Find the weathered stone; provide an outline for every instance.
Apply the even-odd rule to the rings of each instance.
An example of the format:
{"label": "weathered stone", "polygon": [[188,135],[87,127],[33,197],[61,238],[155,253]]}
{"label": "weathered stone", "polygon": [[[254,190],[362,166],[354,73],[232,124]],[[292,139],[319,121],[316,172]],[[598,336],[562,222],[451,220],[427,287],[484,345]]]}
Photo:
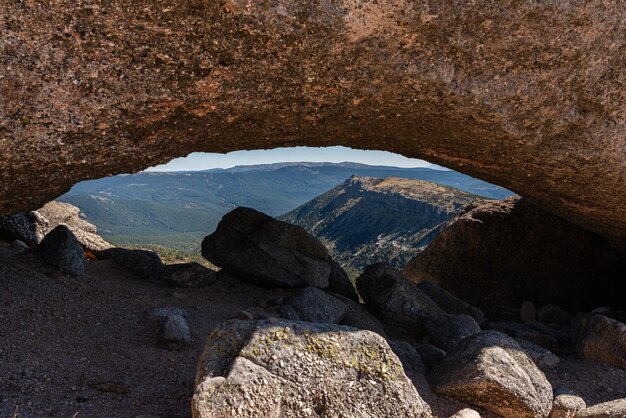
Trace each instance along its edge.
{"label": "weathered stone", "polygon": [[161,282],[165,280],[167,276],[167,270],[165,266],[161,261],[160,257],[156,253],[145,250],[134,250],[122,248],[112,248],[95,253],[99,260],[111,260],[117,264],[131,271],[141,278],[147,280],[157,282]]}
{"label": "weathered stone", "polygon": [[345,272],[332,261],[326,248],[315,238],[300,227],[276,220],[262,213],[249,208],[240,207],[225,215],[219,223],[215,232],[204,239],[202,243],[202,255],[211,262],[241,278],[258,284],[270,286],[290,286],[299,287],[308,285],[323,288],[328,287],[331,281],[339,282],[343,279],[330,278]]}
{"label": "weathered stone", "polygon": [[290,320],[319,323],[325,323],[338,324],[347,312],[347,306],[340,300],[327,294],[322,290],[312,287],[307,287],[300,290],[296,293],[282,305],[280,312],[282,317]]}
{"label": "weathered stone", "polygon": [[463,339],[477,334],[481,332],[481,328],[471,316],[464,314],[460,315],[446,314],[432,319],[428,324],[428,332],[437,346],[442,348],[447,351],[457,346]]}
{"label": "weathered stone", "polygon": [[586,410],[581,411],[576,414],[576,418],[622,418],[626,417],[626,398],[621,399],[617,399],[594,405],[585,409]]}
{"label": "weathered stone", "polygon": [[158,323],[157,343],[160,347],[171,351],[183,349],[191,345],[192,340],[190,331],[186,320],[187,314],[183,309],[167,307],[155,308],[148,312],[148,317]]}
{"label": "weathered stone", "polygon": [[417,287],[421,290],[443,310],[450,314],[466,314],[472,316],[477,323],[482,326],[486,323],[486,319],[483,313],[480,309],[470,305],[464,301],[458,298],[436,284],[429,281],[423,281],[416,284]]}
{"label": "weathered stone", "polygon": [[528,301],[524,301],[520,309],[520,317],[521,321],[525,324],[531,324],[537,321],[537,312],[534,303]]}
{"label": "weathered stone", "polygon": [[609,304],[617,307],[626,305],[626,281],[622,278],[626,267],[626,257],[613,247],[608,240],[565,221],[541,209],[526,199],[513,197],[500,201],[486,201],[450,222],[425,250],[409,262],[403,273],[414,282],[430,280],[468,303],[486,309],[494,305],[520,306],[527,299],[539,305],[553,303],[571,311],[587,311],[601,304]]}
{"label": "weathered stone", "polygon": [[234,417],[272,417],[287,416],[310,417],[320,416],[371,417],[431,417],[430,409],[420,396],[404,373],[401,363],[382,337],[368,331],[359,331],[353,328],[334,325],[283,321],[235,321],[224,322],[209,337],[198,368],[192,406],[192,417],[199,418],[227,416]]}
{"label": "weathered stone", "polygon": [[377,263],[368,267],[357,280],[357,288],[366,305],[375,315],[391,325],[402,327],[412,331],[426,332],[428,328],[427,324],[436,318],[444,316],[445,312],[420,290],[411,284],[401,273],[384,263]]}
{"label": "weathered stone", "polygon": [[164,8],[147,1],[113,0],[106,9],[90,1],[77,12],[72,1],[24,4],[10,1],[0,11],[4,23],[0,85],[3,101],[0,111],[0,172],[9,173],[0,184],[0,214],[37,208],[80,180],[139,170],[196,151],[216,152],[295,145],[344,145],[360,148],[382,149],[429,160],[499,184],[533,199],[544,207],[598,232],[626,237],[624,129],[625,75],[622,1],[554,2],[514,2],[503,8],[499,2],[475,2],[462,7],[452,0],[410,3],[340,0],[331,7],[324,2],[283,0],[270,4],[244,1],[194,2],[178,0]]}
{"label": "weathered stone", "polygon": [[485,331],[480,334],[464,339],[456,349],[448,353],[445,359],[428,374],[434,386],[434,392],[450,396],[481,407],[500,415],[510,417],[546,417],[552,406],[552,387],[543,374],[514,340],[504,334],[494,331]]}
{"label": "weathered stone", "polygon": [[476,411],[472,409],[468,408],[464,408],[453,415],[449,418],[481,418],[480,414]]}
{"label": "weathered stone", "polygon": [[548,304],[540,308],[537,314],[537,320],[542,323],[550,325],[563,326],[568,325],[571,321],[573,317],[571,313],[564,310],[557,306],[552,304]]}
{"label": "weathered stone", "polygon": [[554,397],[552,409],[548,418],[572,418],[576,416],[578,412],[583,410],[587,407],[585,401],[579,396],[569,390],[559,388],[554,390]]}
{"label": "weathered stone", "polygon": [[558,342],[556,338],[543,332],[530,327],[530,326],[524,324],[512,322],[500,322],[498,323],[494,322],[490,324],[490,328],[507,334],[512,337],[517,338],[521,338],[531,342],[544,348],[553,351],[558,347]]}
{"label": "weathered stone", "polygon": [[85,271],[84,260],[84,252],[82,247],[74,235],[69,228],[63,225],[59,225],[45,236],[40,245],[40,249],[43,259],[63,272],[76,276],[82,275]]}
{"label": "weathered stone", "polygon": [[429,344],[421,344],[416,347],[416,349],[419,354],[421,359],[424,364],[429,371],[435,366],[441,362],[446,356],[446,352],[439,348],[433,345]]}
{"label": "weathered stone", "polygon": [[185,263],[170,265],[166,265],[166,281],[174,286],[186,288],[197,288],[209,285],[216,281],[216,272],[195,262],[190,263]]}
{"label": "weathered stone", "polygon": [[550,351],[540,346],[522,338],[516,338],[515,340],[528,357],[539,367],[543,370],[553,369],[558,365],[560,360],[559,357]]}
{"label": "weathered stone", "polygon": [[63,224],[67,226],[74,234],[85,250],[95,251],[101,251],[112,247],[113,246],[98,235],[96,226],[88,222],[82,218],[80,209],[70,204],[56,201],[51,201],[36,211],[47,221],[47,230],[51,230],[57,226]]}
{"label": "weathered stone", "polygon": [[50,229],[48,229],[48,221],[37,212],[31,211],[32,212],[19,213],[14,215],[4,216],[0,216],[0,238],[8,240],[20,240],[30,245],[36,245],[40,243],[43,238]]}
{"label": "weathered stone", "polygon": [[577,350],[580,356],[585,359],[611,365],[619,368],[626,369],[626,325],[616,320],[600,315],[590,315],[582,319],[578,333]]}
{"label": "weathered stone", "polygon": [[339,324],[353,327],[359,329],[372,331],[386,338],[386,336],[384,328],[381,322],[367,311],[363,305],[345,296],[336,294],[329,294],[333,297],[337,298],[346,305],[346,312]]}

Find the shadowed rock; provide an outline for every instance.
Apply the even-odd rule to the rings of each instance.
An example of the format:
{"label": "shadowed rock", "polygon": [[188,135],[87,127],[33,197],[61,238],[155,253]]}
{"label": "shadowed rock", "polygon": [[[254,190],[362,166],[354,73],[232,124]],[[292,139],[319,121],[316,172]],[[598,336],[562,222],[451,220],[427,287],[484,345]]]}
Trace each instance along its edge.
{"label": "shadowed rock", "polygon": [[513,197],[500,201],[487,201],[453,220],[433,242],[404,268],[404,274],[414,282],[430,280],[466,302],[484,309],[498,304],[519,306],[526,300],[542,305],[552,303],[571,311],[584,311],[608,304],[618,307],[625,305],[626,283],[624,277],[626,258],[603,237],[587,231],[541,209],[526,199]]}
{"label": "shadowed rock", "polygon": [[467,338],[454,350],[448,353],[445,359],[430,371],[429,376],[436,393],[447,395],[484,408],[494,413],[508,417],[532,418],[548,416],[552,406],[552,387],[544,375],[513,339],[496,331],[485,331],[475,336]]}
{"label": "shadowed rock", "polygon": [[131,271],[143,279],[158,282],[165,280],[167,273],[166,266],[162,263],[160,258],[156,253],[145,250],[134,250],[122,248],[113,248],[101,251],[96,253],[99,260],[112,260],[117,264]]}
{"label": "shadowed rock", "polygon": [[[330,257],[326,248],[317,240],[300,227],[276,220],[262,213],[249,208],[240,207],[230,212],[223,217],[214,233],[206,237],[202,243],[202,254],[207,260],[241,278],[261,285],[294,287],[311,286],[325,289],[334,281],[350,283],[347,275]],[[333,286],[336,292],[347,286]]]}
{"label": "shadowed rock", "polygon": [[280,311],[282,317],[290,320],[319,323],[325,323],[338,324],[342,319],[347,311],[347,307],[344,303],[321,290],[313,287],[308,287],[300,290],[282,305]]}
{"label": "shadowed rock", "polygon": [[63,225],[59,225],[46,235],[39,246],[43,259],[63,272],[76,276],[82,275],[85,271],[84,262],[84,251],[78,240],[67,226]]}
{"label": "shadowed rock", "polygon": [[616,320],[600,315],[591,315],[583,319],[578,330],[578,337],[577,350],[580,356],[585,359],[607,364],[624,369],[626,369],[626,325]]}
{"label": "shadowed rock", "polygon": [[296,416],[301,417],[332,416],[385,418],[390,417],[431,417],[430,409],[420,396],[404,373],[401,363],[382,337],[374,333],[336,325],[283,321],[244,321],[232,320],[222,324],[209,335],[197,372],[194,395],[192,401],[192,417],[199,418],[226,416],[235,417],[265,417]]}
{"label": "shadowed rock", "polygon": [[214,283],[217,279],[215,271],[195,262],[190,263],[183,263],[166,266],[166,281],[172,285],[177,287],[190,288],[197,288],[206,286]]}

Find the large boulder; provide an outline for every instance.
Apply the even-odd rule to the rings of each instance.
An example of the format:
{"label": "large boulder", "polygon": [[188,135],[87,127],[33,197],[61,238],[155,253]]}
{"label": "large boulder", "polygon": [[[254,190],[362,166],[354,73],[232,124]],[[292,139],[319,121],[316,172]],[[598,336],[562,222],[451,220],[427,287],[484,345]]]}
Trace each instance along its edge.
{"label": "large boulder", "polygon": [[39,244],[49,230],[48,221],[36,211],[32,211],[5,216],[0,216],[0,238],[12,241],[19,240],[24,242],[29,245],[35,245]]}
{"label": "large boulder", "polygon": [[[215,232],[204,239],[202,243],[202,255],[214,264],[241,278],[260,285],[294,287],[312,286],[326,289],[333,281],[349,281],[346,274],[331,258],[326,248],[321,243],[302,228],[282,221],[278,221],[269,216],[250,208],[239,207],[225,215],[219,223]],[[338,291],[342,286],[335,286]]]}
{"label": "large boulder", "polygon": [[377,316],[390,325],[402,328],[415,334],[429,334],[437,345],[447,350],[455,345],[464,338],[480,332],[480,327],[470,315],[458,315],[448,314],[419,289],[412,284],[398,271],[384,263],[377,263],[368,267],[357,280],[357,288],[367,307]]}
{"label": "large boulder", "polygon": [[590,315],[580,320],[578,332],[577,349],[580,356],[585,359],[611,365],[619,368],[626,369],[626,324],[602,315]]}
{"label": "large boulder", "polygon": [[623,276],[626,266],[626,258],[603,237],[587,231],[541,209],[526,199],[512,197],[501,201],[487,201],[451,221],[441,234],[420,254],[410,261],[403,273],[414,282],[430,280],[470,304],[484,308],[500,304],[520,306],[526,299],[540,305],[554,303],[570,311],[583,311],[606,305],[625,306],[626,282]]}
{"label": "large boulder", "polygon": [[280,311],[282,317],[291,320],[319,323],[325,323],[338,324],[343,318],[347,312],[347,308],[346,304],[336,298],[329,295],[319,289],[312,287],[306,287],[298,291],[282,305]]}
{"label": "large boulder", "polygon": [[39,248],[41,252],[43,259],[63,272],[76,276],[82,275],[85,271],[84,260],[84,251],[78,240],[67,226],[63,225],[59,225],[47,234],[41,242]]}
{"label": "large boulder", "polygon": [[448,353],[445,359],[430,371],[429,377],[436,393],[453,397],[505,417],[536,418],[548,416],[552,406],[552,388],[545,376],[514,340],[506,335],[495,331],[486,331],[462,341],[457,348]]}
{"label": "large boulder", "polygon": [[431,417],[430,409],[405,375],[401,363],[382,337],[374,333],[336,325],[283,321],[246,321],[232,320],[222,324],[209,335],[197,372],[192,405],[193,418],[236,417],[281,417],[285,416],[312,417],[324,416],[343,417]]}
{"label": "large boulder", "polygon": [[147,280],[155,282],[164,282],[167,277],[167,269],[157,254],[151,251],[134,249],[116,248],[110,248],[96,253],[98,260],[111,260],[117,264],[131,271],[141,278]]}

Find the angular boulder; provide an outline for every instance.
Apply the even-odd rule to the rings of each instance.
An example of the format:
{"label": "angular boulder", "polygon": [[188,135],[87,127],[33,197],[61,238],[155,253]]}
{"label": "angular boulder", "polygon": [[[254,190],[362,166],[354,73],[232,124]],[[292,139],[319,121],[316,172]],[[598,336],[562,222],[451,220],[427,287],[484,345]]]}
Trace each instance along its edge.
{"label": "angular boulder", "polygon": [[346,304],[319,289],[312,287],[307,287],[298,291],[281,306],[280,312],[282,317],[290,320],[319,323],[325,323],[338,324],[343,318],[347,312],[347,308]]}
{"label": "angular boulder", "polygon": [[63,272],[76,276],[82,275],[85,271],[84,260],[84,250],[74,235],[68,227],[64,225],[59,225],[47,234],[41,242],[39,248],[43,258],[46,262],[56,267]]}
{"label": "angular boulder", "polygon": [[471,404],[479,406],[498,415],[509,417],[530,418],[546,417],[552,408],[552,388],[545,376],[514,340],[508,336],[496,331],[485,331],[477,335],[464,339],[457,348],[448,353],[445,359],[430,371],[429,377],[436,393],[453,397]]}
{"label": "angular boulder", "polygon": [[519,306],[527,299],[541,306],[552,303],[570,311],[585,311],[608,304],[618,307],[626,305],[626,281],[623,276],[626,269],[626,257],[611,245],[605,237],[594,234],[549,213],[523,198],[513,197],[500,201],[486,201],[451,221],[424,251],[410,261],[403,273],[414,282],[430,280],[470,304],[484,309],[498,304]]}
{"label": "angular boulder", "polygon": [[382,337],[368,331],[360,331],[353,328],[327,324],[317,324],[279,320],[247,321],[232,320],[224,323],[210,334],[197,371],[192,407],[192,418],[237,417],[273,417],[292,416],[305,417],[328,416],[385,418],[390,417],[431,417],[431,411],[404,373],[401,363]]}
{"label": "angular boulder", "polygon": [[331,258],[327,250],[321,243],[302,228],[282,221],[278,221],[269,216],[250,208],[240,207],[223,216],[215,232],[204,239],[202,243],[202,256],[214,264],[239,277],[257,284],[268,286],[299,287],[308,286],[327,288],[334,281],[342,282],[348,279],[346,274]]}
{"label": "angular boulder", "polygon": [[398,271],[384,263],[377,263],[368,267],[357,280],[357,288],[367,307],[378,317],[388,324],[419,334],[429,333],[437,345],[447,350],[451,348],[464,338],[480,332],[480,328],[471,316],[448,314],[418,288],[412,284]]}
{"label": "angular boulder", "polygon": [[210,285],[217,280],[216,271],[215,271],[195,262],[190,263],[184,263],[169,265],[166,266],[166,281],[172,285],[177,287],[188,288],[198,288]]}
{"label": "angular boulder", "polygon": [[460,299],[431,281],[421,281],[415,285],[441,308],[446,312],[450,314],[466,314],[472,316],[477,323],[482,326],[486,323],[486,319],[482,311],[478,308],[471,305]]}
{"label": "angular boulder", "polygon": [[134,273],[142,279],[158,282],[166,281],[167,275],[167,269],[157,254],[151,251],[143,250],[119,248],[111,248],[103,251],[99,251],[95,254],[99,260],[110,260]]}
{"label": "angular boulder", "polygon": [[626,369],[626,324],[602,315],[589,315],[581,321],[578,331],[577,350],[580,356],[585,359],[610,365],[620,368]]}

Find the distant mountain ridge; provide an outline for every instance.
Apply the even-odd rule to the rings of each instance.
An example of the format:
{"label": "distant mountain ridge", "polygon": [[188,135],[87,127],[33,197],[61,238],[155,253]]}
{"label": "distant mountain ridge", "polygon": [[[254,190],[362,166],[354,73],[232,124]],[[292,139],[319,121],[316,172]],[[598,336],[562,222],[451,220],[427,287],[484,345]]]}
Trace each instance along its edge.
{"label": "distant mountain ridge", "polygon": [[400,269],[433,239],[448,221],[469,206],[481,201],[481,197],[453,188],[419,180],[396,178],[363,178],[354,176],[342,184],[279,218],[303,227],[323,242],[337,261],[353,270],[360,270],[378,261],[386,261]]}
{"label": "distant mountain ridge", "polygon": [[202,238],[212,232],[223,215],[238,206],[247,206],[274,216],[278,216],[290,211],[342,183],[353,175],[378,178],[395,177],[419,179],[453,187],[491,198],[502,198],[512,194],[507,190],[453,171],[437,170],[429,168],[403,168],[365,165],[354,163],[280,163],[236,167],[212,171],[188,172],[146,172],[122,175],[79,183],[58,199],[79,207],[89,220],[97,226],[101,235],[110,242],[119,245],[160,245],[185,251],[197,251]]}

